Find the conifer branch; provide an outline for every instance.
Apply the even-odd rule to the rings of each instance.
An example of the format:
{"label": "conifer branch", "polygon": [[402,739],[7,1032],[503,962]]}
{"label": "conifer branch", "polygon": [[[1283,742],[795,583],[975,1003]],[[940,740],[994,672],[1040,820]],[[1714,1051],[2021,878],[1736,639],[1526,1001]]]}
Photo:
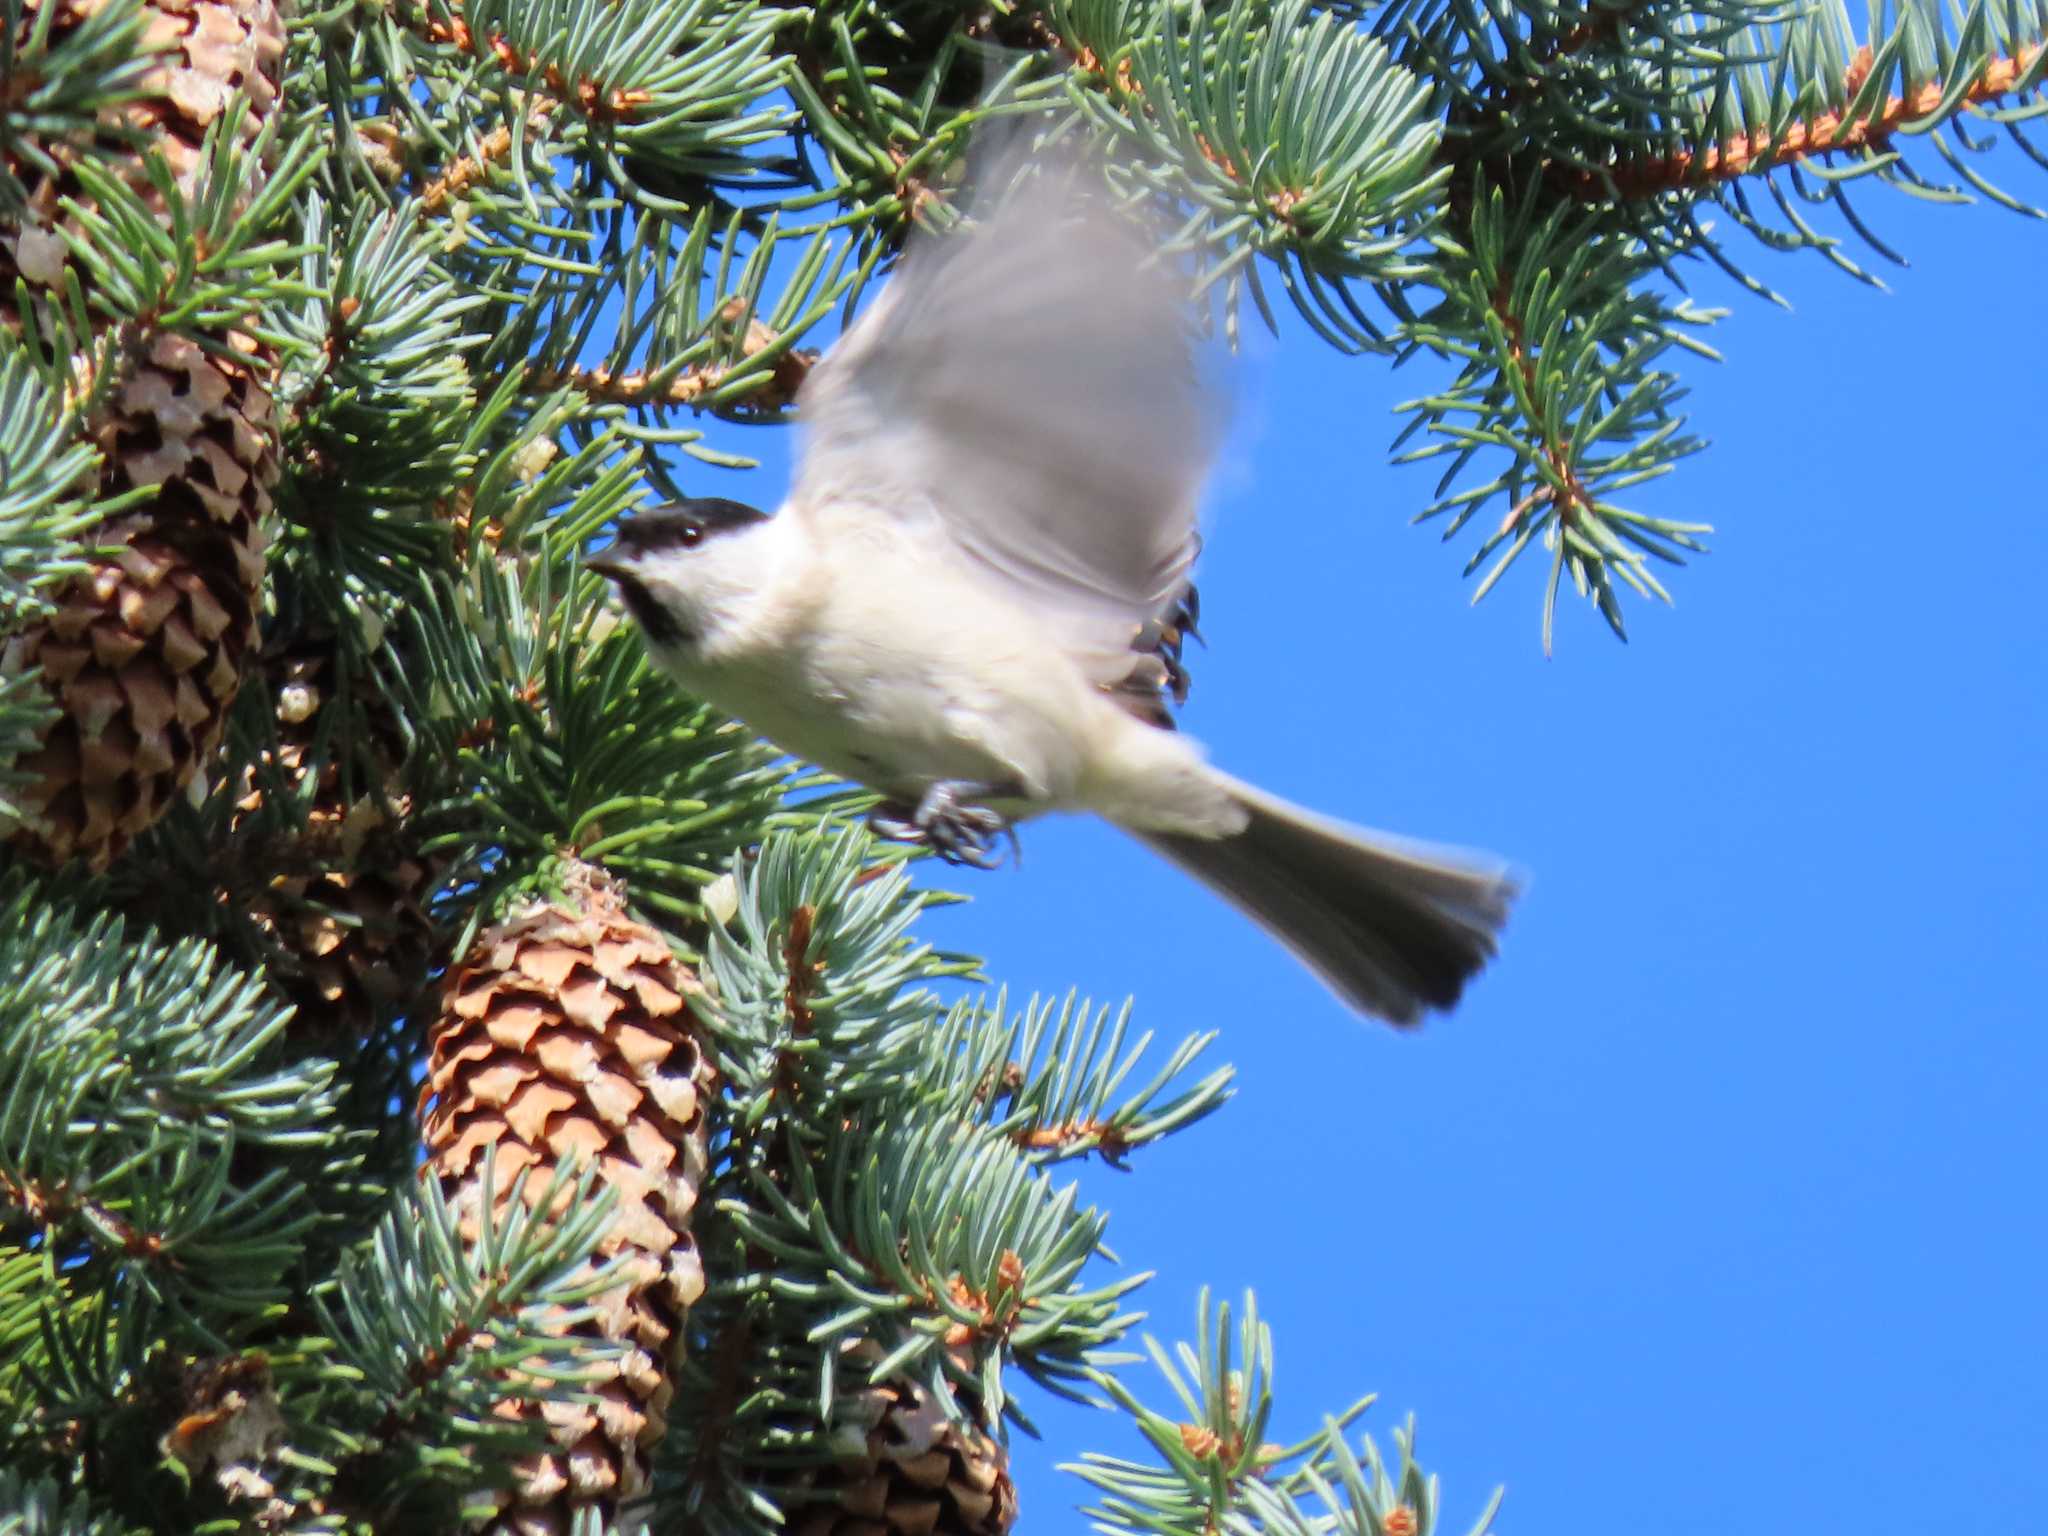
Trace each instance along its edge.
{"label": "conifer branch", "polygon": [[593,78],[568,76],[555,64],[543,59],[538,50],[522,50],[500,32],[474,33],[455,0],[448,0],[445,18],[426,12],[415,13],[412,24],[426,39],[496,66],[530,86],[544,90],[560,105],[571,106],[593,121],[608,123],[628,121],[652,100],[651,92],[607,85]]}
{"label": "conifer branch", "polygon": [[[1343,1531],[1374,1536],[1419,1536],[1443,1528],[1437,1481],[1415,1462],[1413,1422],[1392,1429],[1397,1458],[1385,1461],[1369,1435],[1352,1447],[1347,1430],[1372,1403],[1370,1396],[1323,1420],[1321,1429],[1295,1445],[1272,1444],[1263,1433],[1273,1419],[1272,1340],[1248,1295],[1239,1319],[1228,1306],[1213,1307],[1206,1289],[1199,1299],[1197,1338],[1170,1351],[1148,1335],[1144,1343],[1170,1389],[1175,1411],[1163,1414],[1144,1405],[1121,1377],[1103,1373],[1096,1381],[1135,1422],[1155,1454],[1151,1463],[1092,1453],[1067,1468],[1101,1491],[1101,1502],[1087,1511],[1100,1531],[1138,1536],[1208,1536],[1224,1530],[1302,1536]],[[1497,1491],[1469,1528],[1469,1536],[1488,1536],[1501,1498]]]}
{"label": "conifer branch", "polygon": [[[723,1457],[727,1438],[733,1430],[744,1390],[754,1343],[752,1322],[743,1308],[718,1331],[708,1351],[709,1386],[703,1398],[703,1411],[697,1421],[697,1440],[690,1458],[691,1486],[707,1496],[725,1481]],[[754,1269],[766,1265],[767,1255],[754,1255]]]}
{"label": "conifer branch", "polygon": [[[660,368],[613,369],[605,366],[528,364],[524,371],[523,388],[540,394],[567,388],[600,405],[699,408],[728,385],[747,376],[754,360],[782,339],[783,333],[758,318],[749,318],[735,360],[694,363],[672,373]],[[790,409],[821,354],[816,348],[790,348],[777,357],[744,393],[716,408],[758,414]],[[746,300],[736,297],[722,305],[716,323],[735,327],[747,314]]]}
{"label": "conifer branch", "polygon": [[[1592,500],[1576,469],[1570,443],[1560,441],[1544,418],[1532,415],[1529,422],[1538,432],[1543,460],[1550,473],[1543,482],[1509,509],[1499,529],[1503,535],[1514,530],[1538,508],[1551,507],[1562,524],[1569,528],[1592,506]],[[1517,313],[1513,300],[1516,285],[1514,269],[1504,264],[1488,304],[1507,341],[1507,357],[1518,378],[1522,397],[1531,402],[1542,399],[1536,356],[1528,344],[1522,317]]]}
{"label": "conifer branch", "polygon": [[9,1532],[25,1536],[129,1536],[133,1526],[94,1510],[85,1496],[48,1478],[33,1480],[17,1467],[0,1468],[0,1521]]}
{"label": "conifer branch", "polygon": [[51,1184],[26,1176],[18,1178],[0,1168],[0,1203],[12,1206],[33,1223],[47,1230],[78,1221],[128,1257],[176,1269],[182,1267],[177,1259],[166,1255],[166,1235],[140,1228],[112,1208],[75,1191],[66,1184]]}
{"label": "conifer branch", "polygon": [[1048,1125],[1022,1125],[1011,1133],[1014,1143],[1026,1151],[1052,1154],[1056,1160],[1096,1151],[1109,1163],[1120,1164],[1131,1149],[1132,1144],[1125,1130],[1113,1122],[1089,1118]]}
{"label": "conifer branch", "polygon": [[449,1320],[442,1334],[403,1367],[410,1394],[390,1400],[381,1418],[368,1430],[365,1441],[349,1461],[368,1462],[395,1443],[431,1402],[433,1393],[476,1343],[492,1321],[505,1322],[516,1319],[520,1309],[501,1293],[495,1292],[482,1299],[481,1320],[471,1313]]}
{"label": "conifer branch", "polygon": [[[1027,1273],[1022,1258],[1014,1249],[1003,1249],[997,1261],[992,1285],[978,1290],[963,1274],[955,1272],[948,1281],[945,1294],[955,1309],[964,1309],[968,1317],[957,1317],[942,1337],[948,1350],[979,1361],[990,1347],[1003,1348],[1025,1305],[1042,1305],[1042,1298],[1025,1295]],[[927,1304],[938,1305],[937,1294],[927,1291]]]}
{"label": "conifer branch", "polygon": [[[419,207],[423,216],[438,214],[452,202],[458,201],[471,188],[486,180],[495,166],[509,155],[516,139],[511,124],[501,124],[482,137],[474,152],[459,156],[425,184],[419,195]],[[556,106],[556,102],[546,97],[534,100],[525,116],[528,129],[540,127]]]}
{"label": "conifer branch", "polygon": [[1487,119],[1510,119],[1539,103],[1557,78],[1552,69],[1600,47],[1615,44],[1626,26],[1651,6],[1655,0],[1633,0],[1627,4],[1599,8],[1570,26],[1527,38],[1503,37],[1502,42],[1521,69],[1507,82],[1497,82],[1490,92],[1457,102],[1449,114],[1443,160],[1463,170],[1463,158],[1454,151],[1468,146],[1470,130]]}
{"label": "conifer branch", "polygon": [[[1878,110],[1857,117],[1838,109],[1790,124],[1775,133],[1740,134],[1718,144],[1641,160],[1623,160],[1607,170],[1571,172],[1567,182],[1577,197],[1595,202],[1616,198],[1648,198],[1684,188],[1707,186],[1748,175],[1760,175],[1804,159],[1860,151],[1883,151],[1893,135],[1909,124],[1932,116],[1948,101],[1952,110],[1990,104],[2038,81],[2046,45],[2036,44],[1987,60],[1957,97],[1949,83],[1933,80],[1905,95],[1892,94]],[[1852,102],[1866,81],[1874,60],[1868,45],[1858,48],[1841,82],[1840,98]]]}
{"label": "conifer branch", "polygon": [[[690,365],[663,381],[658,370],[641,369],[620,373],[601,367],[531,367],[526,372],[526,387],[540,393],[568,387],[602,405],[695,407],[741,373],[745,364],[728,365]],[[770,412],[785,410],[792,405],[819,353],[812,350],[792,350],[741,399],[748,409]],[[774,333],[761,326],[771,339]],[[749,347],[749,356],[760,348]]]}
{"label": "conifer branch", "polygon": [[817,908],[806,902],[790,912],[781,952],[786,971],[785,1008],[794,1036],[801,1040],[812,1033],[815,1020],[810,1001],[825,971],[823,962],[809,960],[809,950],[815,927]]}

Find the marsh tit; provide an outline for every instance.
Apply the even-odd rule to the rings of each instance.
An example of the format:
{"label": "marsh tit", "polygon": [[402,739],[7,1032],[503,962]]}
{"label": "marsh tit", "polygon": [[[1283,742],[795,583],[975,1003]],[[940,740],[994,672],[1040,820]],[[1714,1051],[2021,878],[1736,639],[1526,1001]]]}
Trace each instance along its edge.
{"label": "marsh tit", "polygon": [[1169,859],[1260,923],[1354,1009],[1403,1025],[1451,1005],[1490,955],[1515,889],[1501,869],[1323,818],[1222,774],[1171,723],[1165,703],[1185,693],[1180,643],[1193,624],[1197,505],[1225,423],[1195,364],[1189,303],[1133,223],[1085,196],[1072,166],[1019,179],[986,218],[946,237],[918,233],[886,288],[809,375],[797,403],[805,437],[791,492],[774,516],[726,499],[690,500],[625,519],[591,565],[615,582],[661,668],[783,749],[880,792],[876,829],[976,865],[995,862],[1014,822],[1055,809],[1096,812]]}

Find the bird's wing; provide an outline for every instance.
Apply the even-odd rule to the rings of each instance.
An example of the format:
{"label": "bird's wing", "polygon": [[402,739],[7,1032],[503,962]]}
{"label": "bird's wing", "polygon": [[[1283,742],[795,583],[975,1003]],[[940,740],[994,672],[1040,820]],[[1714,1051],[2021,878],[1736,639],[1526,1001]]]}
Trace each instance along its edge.
{"label": "bird's wing", "polygon": [[883,293],[812,372],[798,401],[807,436],[794,490],[798,500],[856,495],[905,518],[930,519],[957,546],[967,567],[1047,619],[1064,648],[1104,688],[1122,688],[1132,672],[1134,648],[1148,652],[1180,606],[1195,555],[1197,503],[1223,426],[1220,400],[1198,373],[1188,306],[1171,270],[1145,261],[1152,250],[1134,224],[1081,192],[1085,173],[1061,165],[1025,176],[987,217],[951,236],[918,235]]}

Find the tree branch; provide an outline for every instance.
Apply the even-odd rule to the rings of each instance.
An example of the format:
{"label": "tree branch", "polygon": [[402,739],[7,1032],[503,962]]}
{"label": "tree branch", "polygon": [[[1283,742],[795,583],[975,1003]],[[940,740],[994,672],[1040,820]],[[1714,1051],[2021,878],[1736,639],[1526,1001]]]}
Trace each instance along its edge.
{"label": "tree branch", "polygon": [[161,1262],[176,1270],[182,1267],[176,1259],[166,1254],[163,1234],[142,1230],[115,1210],[78,1193],[65,1184],[48,1185],[33,1179],[17,1180],[0,1171],[0,1202],[14,1206],[36,1224],[49,1230],[76,1218],[127,1255],[153,1264]]}
{"label": "tree branch", "polygon": [[[526,375],[528,387],[538,392],[571,387],[599,403],[635,406],[696,406],[724,385],[744,365],[781,338],[781,333],[757,319],[750,321],[740,346],[741,360],[731,364],[703,364],[688,366],[666,380],[659,380],[657,371],[642,369],[619,373],[604,367],[529,367]],[[743,399],[747,408],[770,413],[791,406],[820,355],[816,349],[793,349],[776,360],[771,370]],[[743,301],[734,298],[721,309],[719,320],[734,326],[745,312]]]}
{"label": "tree branch", "polygon": [[[1515,525],[1533,508],[1547,501],[1554,502],[1560,522],[1568,526],[1591,501],[1566,448],[1551,439],[1540,422],[1530,422],[1541,433],[1544,458],[1559,483],[1540,488],[1510,508],[1501,526],[1503,531]],[[1527,346],[1522,322],[1512,305],[1512,273],[1504,268],[1489,305],[1508,336],[1510,361],[1518,372],[1526,399],[1541,399],[1535,358]]]}
{"label": "tree branch", "polygon": [[[1846,123],[1842,112],[1829,112],[1805,122],[1791,124],[1776,138],[1764,133],[1736,136],[1722,144],[1639,161],[1625,161],[1603,171],[1575,171],[1568,178],[1574,194],[1587,202],[1644,198],[1683,188],[1705,186],[1751,174],[1760,174],[1811,156],[1879,148],[1905,124],[1937,111],[1949,89],[1943,82],[1930,82],[1906,96],[1892,95],[1879,111]],[[1982,105],[2012,93],[2043,54],[2043,45],[2033,45],[2012,56],[1990,59],[1961,97],[1958,105]],[[1871,49],[1860,48],[1845,73],[1842,94],[1853,99],[1872,67]]]}
{"label": "tree branch", "polygon": [[523,52],[501,34],[479,35],[471,30],[457,3],[450,2],[445,20],[422,10],[414,13],[411,23],[427,40],[454,48],[480,60],[498,64],[505,72],[540,86],[560,104],[573,106],[593,120],[612,122],[629,119],[653,98],[648,92],[611,87],[590,78],[569,79],[556,64],[543,64],[537,52]]}
{"label": "tree branch", "polygon": [[[423,187],[420,196],[422,213],[437,214],[450,202],[458,199],[472,187],[487,178],[492,167],[509,155],[514,139],[513,127],[508,123],[495,128],[480,141],[475,154],[460,156]],[[557,104],[545,98],[534,102],[526,116],[527,127],[539,126]]]}
{"label": "tree branch", "polygon": [[1112,1166],[1121,1166],[1132,1146],[1120,1127],[1104,1120],[1081,1119],[1017,1130],[1010,1136],[1014,1144],[1027,1151],[1050,1151],[1062,1159],[1097,1150]]}

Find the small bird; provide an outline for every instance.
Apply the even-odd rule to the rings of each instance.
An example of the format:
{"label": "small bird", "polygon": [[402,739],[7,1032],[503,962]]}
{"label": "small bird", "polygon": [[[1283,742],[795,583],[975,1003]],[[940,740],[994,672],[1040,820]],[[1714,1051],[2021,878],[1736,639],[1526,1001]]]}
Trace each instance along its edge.
{"label": "small bird", "polygon": [[962,863],[994,865],[1016,822],[1051,810],[1097,813],[1235,903],[1356,1010],[1405,1026],[1451,1005],[1492,953],[1515,888],[1501,868],[1325,819],[1223,774],[1172,723],[1165,701],[1185,697],[1181,645],[1196,623],[1197,510],[1225,417],[1196,364],[1192,305],[1144,235],[1068,160],[1001,180],[1007,189],[989,215],[945,237],[919,230],[882,293],[811,372],[796,402],[806,439],[790,492],[774,516],[725,498],[691,499],[624,519],[590,564],[614,582],[662,669],[784,750],[880,792],[873,827]]}

